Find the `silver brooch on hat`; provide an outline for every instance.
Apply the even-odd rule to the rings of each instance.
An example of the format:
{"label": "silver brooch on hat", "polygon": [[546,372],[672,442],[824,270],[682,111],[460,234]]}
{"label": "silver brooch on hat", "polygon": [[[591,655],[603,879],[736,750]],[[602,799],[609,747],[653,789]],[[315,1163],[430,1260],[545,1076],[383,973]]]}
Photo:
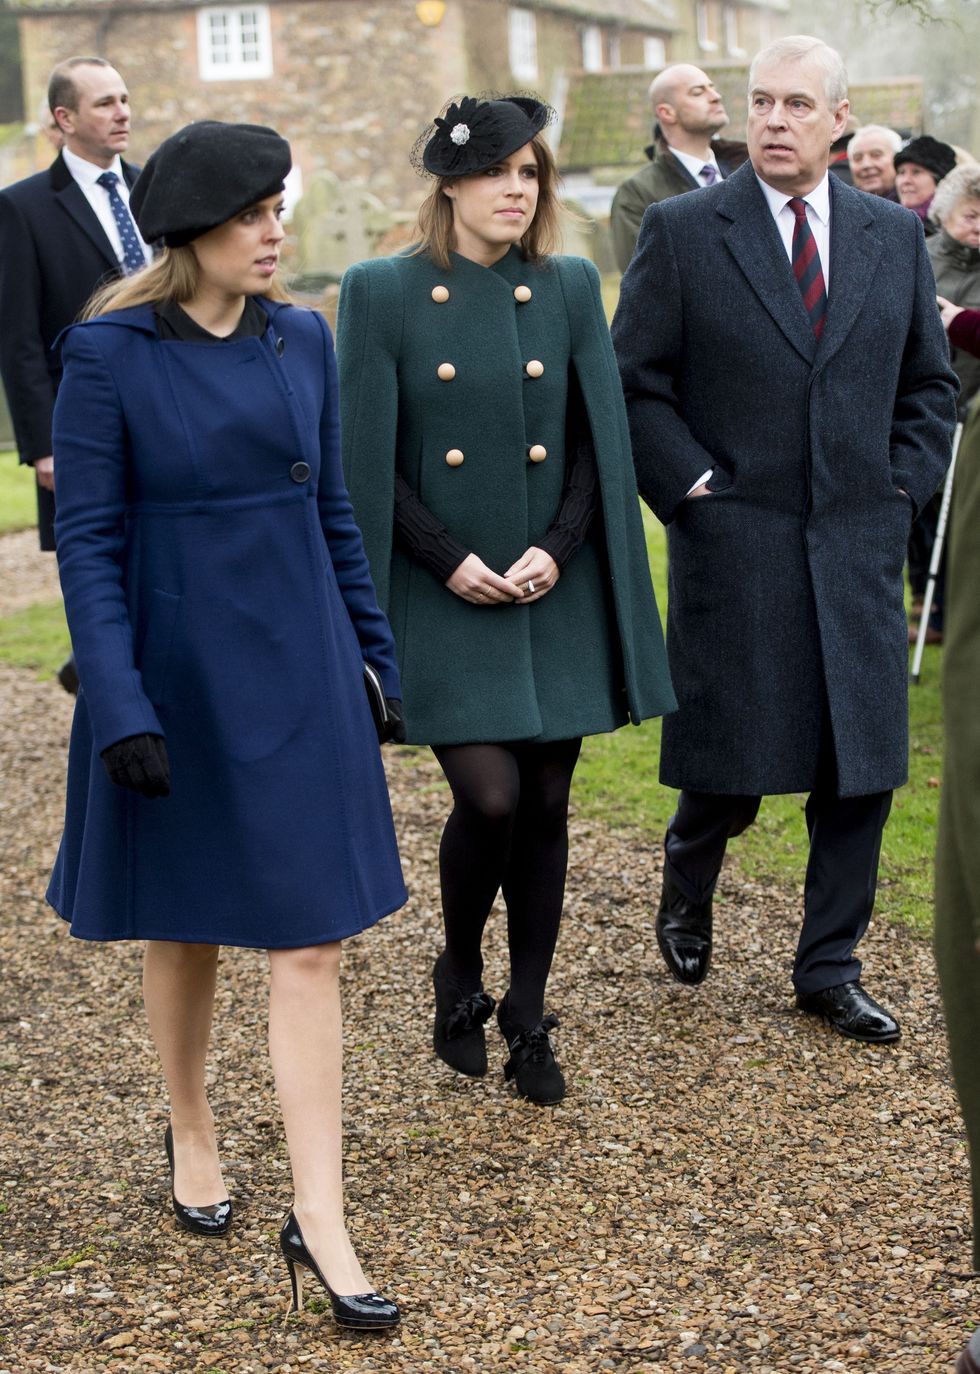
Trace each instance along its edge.
{"label": "silver brooch on hat", "polygon": [[469,140],[471,135],[469,126],[464,123],[457,123],[452,129],[450,133],[450,138],[453,143],[458,146],[464,146]]}

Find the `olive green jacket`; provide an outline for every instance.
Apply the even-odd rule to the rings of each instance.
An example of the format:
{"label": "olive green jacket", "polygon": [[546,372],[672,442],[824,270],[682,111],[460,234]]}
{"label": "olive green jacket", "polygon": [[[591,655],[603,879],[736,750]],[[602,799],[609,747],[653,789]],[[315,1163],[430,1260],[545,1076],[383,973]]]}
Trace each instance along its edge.
{"label": "olive green jacket", "polygon": [[[515,247],[491,269],[454,254],[448,271],[421,255],[375,260],[352,266],[343,280],[338,320],[344,471],[382,607],[387,611],[398,647],[409,741],[429,744],[558,739],[603,732],[674,709],[661,628],[649,573],[623,401],[594,266],[582,259],[560,257],[532,267]],[[586,542],[570,560],[552,591],[531,605],[476,606],[460,598],[405,553],[393,538],[393,482],[397,470],[450,532],[500,574],[546,533],[559,507],[564,483],[565,410],[570,368],[580,384],[595,446],[600,496]],[[444,363],[453,364],[450,380],[439,378]]]}
{"label": "olive green jacket", "polygon": [[[614,251],[620,271],[625,272],[632,258],[644,213],[649,206],[698,188],[699,184],[673,154],[665,142],[660,141],[647,147],[648,163],[620,185],[614,197],[610,211],[610,227]],[[724,140],[714,140],[712,146],[723,177],[730,175],[747,157],[747,147],[742,143]]]}
{"label": "olive green jacket", "polygon": [[961,443],[955,473],[952,527],[948,551],[944,621],[943,704],[946,739],[936,867],[935,946],[945,1008],[953,1072],[969,1136],[973,1187],[974,1267],[980,1270],[980,704],[980,540],[980,404],[973,406]]}

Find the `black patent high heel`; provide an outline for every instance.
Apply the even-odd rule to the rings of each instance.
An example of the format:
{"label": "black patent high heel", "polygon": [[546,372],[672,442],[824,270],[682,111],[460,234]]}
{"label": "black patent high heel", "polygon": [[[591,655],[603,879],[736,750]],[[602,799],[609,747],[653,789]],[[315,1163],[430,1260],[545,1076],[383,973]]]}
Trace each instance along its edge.
{"label": "black patent high heel", "polygon": [[196,1234],[212,1237],[223,1236],[228,1232],[232,1218],[232,1205],[230,1199],[213,1205],[201,1207],[186,1206],[178,1201],[173,1190],[174,1172],[173,1129],[169,1124],[166,1129],[164,1141],[170,1172],[173,1210],[178,1223],[185,1229]]}
{"label": "black patent high heel", "polygon": [[292,1304],[289,1310],[295,1313],[303,1311],[303,1272],[308,1269],[322,1286],[329,1297],[333,1318],[338,1325],[357,1329],[379,1329],[396,1327],[400,1320],[400,1311],[395,1303],[376,1292],[347,1296],[334,1293],[307,1247],[292,1209],[282,1226],[280,1234],[280,1247],[288,1268],[292,1291]]}

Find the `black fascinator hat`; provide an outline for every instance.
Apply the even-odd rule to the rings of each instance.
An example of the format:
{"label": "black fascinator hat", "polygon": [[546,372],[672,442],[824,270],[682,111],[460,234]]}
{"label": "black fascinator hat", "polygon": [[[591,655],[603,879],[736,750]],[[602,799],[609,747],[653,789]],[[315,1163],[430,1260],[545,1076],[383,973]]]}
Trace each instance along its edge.
{"label": "black fascinator hat", "polygon": [[421,135],[413,148],[411,159],[417,173],[443,177],[464,177],[493,166],[525,145],[555,118],[555,110],[533,96],[512,95],[486,98],[464,96],[450,104]]}

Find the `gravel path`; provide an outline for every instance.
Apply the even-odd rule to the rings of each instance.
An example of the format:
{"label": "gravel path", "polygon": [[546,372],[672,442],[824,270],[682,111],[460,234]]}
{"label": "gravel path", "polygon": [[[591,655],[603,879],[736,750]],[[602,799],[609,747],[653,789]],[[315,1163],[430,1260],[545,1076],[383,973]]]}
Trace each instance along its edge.
{"label": "gravel path", "polygon": [[[284,1320],[289,1285],[273,1242],[290,1195],[285,1153],[264,1045],[266,962],[258,952],[231,951],[223,958],[213,1060],[213,1102],[238,1220],[227,1242],[198,1241],[174,1228],[162,1148],[166,1106],[141,1012],[138,947],[75,942],[40,898],[58,839],[71,704],[59,688],[18,670],[0,669],[0,954],[4,967],[0,1077],[0,1200],[4,1266],[0,1372],[209,1371],[213,1374],[318,1371],[720,1371],[948,1374],[980,1298],[969,1268],[969,1206],[962,1130],[947,1075],[940,1011],[929,947],[897,927],[876,928],[864,943],[869,983],[901,1017],[906,1036],[898,1047],[872,1049],[844,1042],[793,1011],[788,978],[797,923],[795,894],[748,885],[729,870],[721,881],[716,962],[699,991],[670,983],[651,935],[660,850],[594,823],[574,821],[567,919],[551,990],[570,1095],[557,1110],[518,1102],[501,1078],[502,1044],[494,1034],[487,1080],[459,1080],[430,1057],[429,967],[438,946],[435,845],[447,795],[425,750],[388,751],[389,771],[412,900],[407,909],[348,945],[345,974],[347,1157],[351,1222],[369,1273],[404,1306],[405,1323],[394,1339],[343,1334],[322,1313]],[[487,988],[504,991],[502,920],[493,921]]]}

